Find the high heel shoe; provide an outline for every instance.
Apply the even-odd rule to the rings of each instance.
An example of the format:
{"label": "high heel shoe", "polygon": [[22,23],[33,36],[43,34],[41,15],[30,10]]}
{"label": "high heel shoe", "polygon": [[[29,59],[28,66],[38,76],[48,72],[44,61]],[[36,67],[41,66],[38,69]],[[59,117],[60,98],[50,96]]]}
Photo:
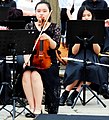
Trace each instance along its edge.
{"label": "high heel shoe", "polygon": [[31,113],[27,113],[26,112],[25,117],[30,118],[35,118],[35,114]]}
{"label": "high heel shoe", "polygon": [[42,111],[42,109],[40,114],[34,114],[35,116],[33,120],[37,120],[36,119],[39,115],[43,114]]}
{"label": "high heel shoe", "polygon": [[25,117],[30,118],[37,118],[41,113],[42,115],[42,109],[40,114],[28,113],[25,114]]}

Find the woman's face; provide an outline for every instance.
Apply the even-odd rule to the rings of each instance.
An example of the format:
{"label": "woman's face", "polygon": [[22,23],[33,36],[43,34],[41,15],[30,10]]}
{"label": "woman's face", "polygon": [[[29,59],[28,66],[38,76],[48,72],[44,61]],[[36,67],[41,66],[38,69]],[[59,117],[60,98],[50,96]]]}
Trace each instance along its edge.
{"label": "woman's face", "polygon": [[39,4],[36,9],[36,18],[39,20],[43,19],[46,20],[49,14],[49,10],[47,5],[43,3],[44,4]]}
{"label": "woman's face", "polygon": [[86,10],[84,10],[82,18],[82,20],[92,20],[92,15],[90,11]]}

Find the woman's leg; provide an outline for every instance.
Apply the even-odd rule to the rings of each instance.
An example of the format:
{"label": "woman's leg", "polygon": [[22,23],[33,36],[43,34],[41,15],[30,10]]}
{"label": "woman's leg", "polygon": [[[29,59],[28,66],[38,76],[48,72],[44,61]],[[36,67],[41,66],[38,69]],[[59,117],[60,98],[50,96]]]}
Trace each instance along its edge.
{"label": "woman's leg", "polygon": [[31,80],[32,84],[32,88],[34,99],[35,106],[34,110],[34,114],[40,114],[41,112],[42,107],[41,109],[41,107],[43,95],[43,85],[41,77],[39,73],[35,71],[33,73],[32,71],[31,78],[32,82]]}
{"label": "woman's leg", "polygon": [[33,112],[34,110],[35,105],[34,104],[33,92],[31,82],[31,71],[25,71],[23,74],[22,81],[23,89],[27,99],[30,107],[30,111]]}
{"label": "woman's leg", "polygon": [[75,80],[72,84],[68,85],[65,90],[70,91],[77,85],[78,81],[79,80]]}
{"label": "woman's leg", "polygon": [[[78,93],[81,89],[82,84],[83,86],[83,82],[79,82],[81,83],[77,86],[76,91],[78,91]],[[89,86],[91,83],[92,82],[85,82],[87,83],[85,84]]]}
{"label": "woman's leg", "polygon": [[[67,105],[69,106],[73,105],[74,101],[81,89],[81,87],[83,84],[83,82],[79,82],[81,83],[77,86],[76,90],[73,91],[67,100]],[[90,82],[86,82],[87,85],[90,85],[92,83]]]}
{"label": "woman's leg", "polygon": [[[75,81],[71,84],[66,87],[64,93],[63,91],[61,98],[60,96],[60,100],[59,105],[62,106],[64,105],[66,101],[70,91],[77,85],[78,81],[77,79],[76,81]],[[68,101],[67,100],[67,102],[68,102]]]}

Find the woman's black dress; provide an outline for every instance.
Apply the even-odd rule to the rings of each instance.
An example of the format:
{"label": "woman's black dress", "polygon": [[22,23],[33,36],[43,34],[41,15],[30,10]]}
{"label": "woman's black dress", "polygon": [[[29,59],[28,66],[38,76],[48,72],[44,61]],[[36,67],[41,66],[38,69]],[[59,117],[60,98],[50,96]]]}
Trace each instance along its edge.
{"label": "woman's black dress", "polygon": [[[98,63],[99,61],[98,55],[95,54],[92,48],[92,45],[91,44],[87,44],[85,48],[84,49],[84,45],[82,43],[78,54],[76,55],[72,55],[71,51],[72,47],[71,45],[69,48],[69,57],[74,58],[78,60],[83,60],[83,62],[79,62],[74,60],[75,61],[68,61],[68,63],[66,67],[64,78],[64,85],[65,87],[70,84],[72,83],[76,80],[82,81],[86,80],[84,81],[92,82],[92,84],[101,85],[104,80],[105,82],[105,80],[107,76],[103,76],[103,72],[104,72],[102,67],[98,65],[97,65],[93,63]],[[86,66],[85,68],[84,61],[84,60],[92,62],[90,63],[86,62]],[[84,55],[85,53],[85,57]],[[85,71],[87,72],[84,72]]]}
{"label": "woman's black dress", "polygon": [[[59,72],[59,68],[57,62],[56,54],[54,49],[50,49],[48,50],[48,54],[51,58],[51,60],[52,64],[50,68],[42,70],[40,69],[38,69],[31,64],[31,66],[25,69],[27,70],[30,69],[28,70],[34,71],[34,70],[38,71],[41,75],[43,82],[45,94],[45,99],[46,111],[47,109],[48,113],[55,114],[58,112],[59,101],[60,93],[60,83]],[[60,29],[55,23],[51,23],[49,27],[43,32],[47,34],[55,41],[56,41],[57,45],[56,49],[58,49],[60,42]],[[34,23],[31,23],[26,25],[26,29],[31,29],[31,28],[36,30],[36,31],[40,33],[36,27],[35,27]],[[39,34],[35,36],[37,37],[35,38],[37,38]]]}

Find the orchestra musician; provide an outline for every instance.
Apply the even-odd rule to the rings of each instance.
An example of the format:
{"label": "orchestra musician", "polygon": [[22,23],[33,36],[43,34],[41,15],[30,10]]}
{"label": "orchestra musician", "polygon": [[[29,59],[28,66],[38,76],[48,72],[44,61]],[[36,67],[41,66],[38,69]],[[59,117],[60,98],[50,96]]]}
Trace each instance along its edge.
{"label": "orchestra musician", "polygon": [[[60,105],[64,105],[66,101],[66,103],[67,105],[72,106],[74,102],[74,100],[77,96],[81,89],[81,85],[83,85],[83,81],[84,79],[83,75],[84,67],[84,63],[83,63],[76,61],[68,61],[65,72],[64,77],[64,82],[65,90],[62,94],[61,98],[60,99]],[[90,64],[86,65],[86,71],[87,73],[86,80],[85,80],[87,85],[92,86],[96,85],[98,86],[97,89],[98,91],[96,92],[99,92],[99,86],[101,87],[106,80],[107,80],[107,76],[104,75],[106,74],[102,74],[105,72],[103,68],[100,66],[93,64]],[[100,53],[101,49],[101,45],[97,43],[93,43],[93,44],[88,43],[86,47],[86,59],[87,59],[93,63],[99,62],[98,54]],[[81,6],[78,12],[77,16],[77,20],[92,20],[94,19],[94,15],[92,10],[89,6],[85,5],[87,6]],[[71,49],[71,54],[70,52],[69,57],[77,59],[84,59],[84,45],[81,43],[77,43],[73,45],[68,49]],[[75,87],[77,87],[76,90],[73,91],[69,97],[69,95],[70,91]]]}
{"label": "orchestra musician", "polygon": [[16,1],[12,0],[0,0],[0,6],[3,7],[8,7],[12,8],[12,7],[16,8],[17,6]]}
{"label": "orchestra musician", "polygon": [[[109,19],[106,19],[105,21],[105,25],[106,29],[105,27],[106,31],[105,29],[106,33],[105,39],[104,43],[101,53],[103,53],[103,55],[100,55],[100,63],[107,65],[109,64],[109,56],[105,56],[105,55],[109,55]],[[107,75],[107,80],[106,78],[105,83],[102,87],[103,88],[101,92],[102,92],[103,96],[105,99],[109,99],[109,95],[108,82],[109,84],[108,79],[109,67],[106,66],[104,67],[105,73],[104,73],[106,77]]]}
{"label": "orchestra musician", "polygon": [[[24,70],[22,76],[22,81],[23,89],[29,104],[29,107],[30,111],[34,114],[28,113],[24,116],[29,117],[37,117],[37,115],[41,114],[42,110],[41,103],[42,105],[43,91],[45,95],[45,101],[46,111],[51,114],[57,114],[58,112],[59,103],[60,91],[60,85],[59,72],[59,68],[57,63],[56,54],[55,50],[59,48],[61,34],[59,26],[57,24],[50,22],[51,18],[50,12],[51,14],[51,7],[49,3],[47,2],[40,2],[36,4],[35,11],[37,22],[33,23],[28,23],[25,28],[26,29],[34,29],[39,33],[37,36],[36,34],[36,39],[35,43],[37,43],[34,50],[31,55],[24,55],[24,61],[25,61],[23,66]],[[42,34],[40,34],[41,32],[43,30]],[[50,17],[48,18],[48,17],[50,14]],[[47,17],[48,19],[48,21],[47,22]],[[42,49],[39,48],[41,47]]]}
{"label": "orchestra musician", "polygon": [[82,4],[83,5],[87,5],[93,9],[107,9],[108,7],[108,5],[106,1],[104,0],[84,0]]}

